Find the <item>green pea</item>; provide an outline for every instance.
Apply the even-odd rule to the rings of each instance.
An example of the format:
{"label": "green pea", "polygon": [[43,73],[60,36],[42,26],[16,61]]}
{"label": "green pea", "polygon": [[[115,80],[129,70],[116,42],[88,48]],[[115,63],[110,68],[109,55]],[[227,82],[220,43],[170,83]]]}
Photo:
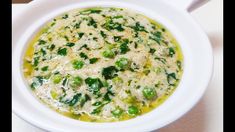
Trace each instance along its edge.
{"label": "green pea", "polygon": [[137,107],[135,106],[129,106],[128,109],[128,114],[135,116],[139,114],[139,111]]}
{"label": "green pea", "polygon": [[118,107],[114,110],[110,112],[112,113],[114,117],[120,117],[123,112],[124,111],[120,108]]}
{"label": "green pea", "polygon": [[112,50],[107,50],[103,52],[102,53],[103,57],[108,58],[112,58],[116,55],[115,54]]}
{"label": "green pea", "polygon": [[81,77],[77,76],[76,77],[72,77],[70,80],[69,85],[73,88],[77,87],[82,85],[83,81]]}
{"label": "green pea", "polygon": [[155,89],[153,88],[145,87],[142,92],[144,97],[149,100],[152,99],[154,99],[155,98],[157,94]]}
{"label": "green pea", "polygon": [[62,75],[61,74],[58,74],[54,75],[53,79],[53,83],[56,84],[60,83],[60,82],[62,79]]}
{"label": "green pea", "polygon": [[76,60],[75,59],[72,63],[74,69],[80,69],[84,66],[84,62],[82,61]]}
{"label": "green pea", "polygon": [[128,59],[126,58],[122,58],[118,59],[115,63],[116,66],[121,69],[128,69],[130,65],[130,63]]}

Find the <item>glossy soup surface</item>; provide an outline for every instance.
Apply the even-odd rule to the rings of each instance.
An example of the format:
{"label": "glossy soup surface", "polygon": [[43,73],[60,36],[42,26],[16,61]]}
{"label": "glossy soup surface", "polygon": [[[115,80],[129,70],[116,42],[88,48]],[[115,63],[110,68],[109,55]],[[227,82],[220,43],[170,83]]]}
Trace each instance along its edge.
{"label": "glossy soup surface", "polygon": [[24,57],[23,70],[25,78],[34,95],[42,102],[54,110],[66,116],[83,121],[94,122],[110,122],[130,119],[143,114],[152,110],[161,104],[170,96],[177,86],[180,80],[182,72],[183,57],[179,46],[174,38],[164,26],[142,15],[130,10],[117,8],[88,8],[86,9],[78,9],[67,12],[55,18],[45,25],[41,29],[30,42]]}

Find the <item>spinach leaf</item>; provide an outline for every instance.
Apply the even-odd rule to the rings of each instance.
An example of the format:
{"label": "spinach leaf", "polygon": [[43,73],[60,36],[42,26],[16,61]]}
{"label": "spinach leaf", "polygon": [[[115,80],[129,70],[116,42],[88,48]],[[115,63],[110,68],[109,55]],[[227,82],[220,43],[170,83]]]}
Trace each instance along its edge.
{"label": "spinach leaf", "polygon": [[84,15],[91,14],[95,13],[98,14],[103,11],[99,9],[88,9],[80,12],[80,13]]}
{"label": "spinach leaf", "polygon": [[92,106],[98,106],[102,104],[100,101],[98,101],[94,103],[93,102]]}
{"label": "spinach leaf", "polygon": [[117,42],[121,39],[121,36],[114,36],[114,41]]}
{"label": "spinach leaf", "polygon": [[116,22],[115,24],[111,18],[109,18],[105,21],[107,22],[102,26],[107,30],[110,31],[111,30],[124,31],[124,29],[121,24]]}
{"label": "spinach leaf", "polygon": [[76,44],[74,43],[67,43],[66,46],[71,47],[72,47]]}
{"label": "spinach leaf", "polygon": [[117,74],[115,74],[119,71],[118,70],[115,66],[108,66],[110,67],[103,68],[102,72],[102,76],[107,80],[107,79],[111,79],[117,76]]}
{"label": "spinach leaf", "polygon": [[104,86],[103,85],[100,79],[98,78],[93,78],[89,77],[85,79],[85,83],[88,85],[89,89],[89,91],[96,95],[99,94],[100,89]]}
{"label": "spinach leaf", "polygon": [[174,73],[166,73],[167,75],[167,80],[168,84],[172,85],[176,84],[174,83],[179,79],[176,78],[176,74]]}
{"label": "spinach leaf", "polygon": [[158,32],[154,32],[152,35],[154,36],[150,36],[150,39],[154,40],[155,41],[156,41],[159,45],[162,40],[162,36],[161,32],[157,31]]}
{"label": "spinach leaf", "polygon": [[92,58],[88,60],[90,61],[90,64],[93,64],[97,62],[99,58]]}
{"label": "spinach leaf", "polygon": [[40,57],[38,56],[39,57],[34,57],[33,61],[33,65],[34,67],[38,66],[39,61]]}
{"label": "spinach leaf", "polygon": [[40,40],[42,39],[38,40],[38,45],[42,45],[46,43],[46,41],[44,40]]}
{"label": "spinach leaf", "polygon": [[62,19],[67,19],[68,18],[68,14],[64,14],[66,15],[62,16]]}
{"label": "spinach leaf", "polygon": [[91,98],[86,94],[81,98],[80,102],[80,106],[83,107],[85,103],[89,100],[91,100]]}
{"label": "spinach leaf", "polygon": [[87,49],[85,50],[90,50],[90,48],[86,45],[88,44],[86,44],[82,45],[79,49],[80,50],[83,48]]}
{"label": "spinach leaf", "polygon": [[88,56],[84,53],[82,52],[79,54],[81,58],[88,59]]}
{"label": "spinach leaf", "polygon": [[84,34],[83,32],[79,32],[78,35],[79,38],[81,39]]}
{"label": "spinach leaf", "polygon": [[130,51],[130,48],[128,46],[129,40],[128,39],[124,39],[120,46],[120,52],[121,54],[125,54],[126,52]]}
{"label": "spinach leaf", "polygon": [[181,70],[182,66],[181,61],[177,60],[177,63],[176,61],[178,69]]}
{"label": "spinach leaf", "polygon": [[71,100],[68,102],[69,106],[73,106],[78,102],[82,95],[83,94],[79,93],[75,95],[74,95],[72,99],[73,100]]}
{"label": "spinach leaf", "polygon": [[62,56],[66,56],[67,54],[67,48],[62,48],[60,47],[57,52],[57,54],[61,55]]}
{"label": "spinach leaf", "polygon": [[48,70],[48,66],[45,66],[40,69],[43,71],[47,71]]}
{"label": "spinach leaf", "polygon": [[97,23],[93,18],[89,18],[91,19],[89,20],[87,25],[90,26],[94,26],[92,27],[97,28]]}
{"label": "spinach leaf", "polygon": [[33,89],[34,90],[36,88],[42,85],[44,81],[44,78],[41,76],[35,76],[33,79],[33,81],[30,86],[32,90]]}
{"label": "spinach leaf", "polygon": [[172,56],[176,53],[175,52],[174,48],[170,47],[169,50],[169,56],[172,57],[174,57]]}
{"label": "spinach leaf", "polygon": [[156,50],[157,49],[151,48],[150,49],[149,53],[154,54],[154,53]]}
{"label": "spinach leaf", "polygon": [[104,38],[106,38],[107,35],[102,31],[100,31],[101,36]]}
{"label": "spinach leaf", "polygon": [[54,43],[53,45],[52,43],[51,45],[47,47],[51,52],[55,47]]}
{"label": "spinach leaf", "polygon": [[103,99],[105,101],[106,101],[110,102],[111,100],[110,96],[114,96],[114,94],[111,89],[112,87],[113,86],[109,86],[107,89],[107,91],[104,96]]}
{"label": "spinach leaf", "polygon": [[80,26],[81,22],[77,22],[74,26],[76,29],[80,28]]}
{"label": "spinach leaf", "polygon": [[140,23],[138,21],[135,25],[135,26],[130,27],[136,32],[140,31],[144,31],[144,32],[148,33],[145,29],[145,27],[140,25]]}

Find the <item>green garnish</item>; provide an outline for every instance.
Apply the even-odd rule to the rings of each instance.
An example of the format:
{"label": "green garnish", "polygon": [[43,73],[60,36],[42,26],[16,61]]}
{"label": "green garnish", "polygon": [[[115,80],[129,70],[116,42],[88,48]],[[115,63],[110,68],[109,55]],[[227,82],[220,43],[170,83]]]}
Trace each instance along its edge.
{"label": "green garnish", "polygon": [[47,71],[48,70],[48,66],[45,66],[40,69],[43,71]]}
{"label": "green garnish", "polygon": [[42,85],[44,81],[44,78],[41,76],[35,76],[33,79],[33,81],[30,86],[32,90],[33,89],[34,90],[36,88]]}
{"label": "green garnish", "polygon": [[92,58],[88,60],[90,61],[90,64],[93,64],[97,62],[99,58]]}
{"label": "green garnish", "polygon": [[78,37],[81,39],[84,34],[85,33],[82,32],[78,33]]}
{"label": "green garnish", "polygon": [[62,56],[66,56],[67,54],[67,48],[59,48],[57,52],[57,54],[61,55]]}
{"label": "green garnish", "polygon": [[174,48],[170,47],[169,50],[169,56],[172,57],[174,57],[172,56],[176,53],[175,52]]}
{"label": "green garnish", "polygon": [[129,40],[128,39],[124,39],[120,46],[120,52],[121,54],[125,54],[126,52],[130,51],[130,49],[127,44],[129,43]]}
{"label": "green garnish", "polygon": [[82,52],[79,54],[81,58],[88,59],[88,56],[84,53]]}
{"label": "green garnish", "polygon": [[158,32],[154,32],[150,38],[151,39],[155,41],[156,41],[159,45],[162,40],[162,36],[161,32],[157,31]]}
{"label": "green garnish", "polygon": [[97,94],[98,94],[100,89],[104,86],[103,85],[100,79],[98,78],[93,78],[89,77],[85,79],[85,83],[89,86],[89,91],[96,95]]}
{"label": "green garnish", "polygon": [[76,44],[74,43],[67,43],[66,46],[71,47],[72,47]]}
{"label": "green garnish", "polygon": [[119,71],[118,70],[115,66],[108,66],[110,67],[103,68],[102,72],[102,76],[107,80],[107,79],[111,79],[117,76],[117,74],[115,74]]}

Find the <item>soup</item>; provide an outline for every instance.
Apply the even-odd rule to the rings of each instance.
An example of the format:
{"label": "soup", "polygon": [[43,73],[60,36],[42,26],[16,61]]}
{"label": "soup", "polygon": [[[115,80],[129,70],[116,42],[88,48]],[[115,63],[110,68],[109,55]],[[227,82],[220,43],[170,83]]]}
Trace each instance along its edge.
{"label": "soup", "polygon": [[23,59],[23,71],[26,81],[35,97],[52,109],[66,116],[83,121],[94,122],[110,122],[126,120],[142,115],[154,109],[164,102],[173,92],[176,88],[180,80],[183,70],[183,57],[179,46],[176,40],[164,26],[149,18],[130,10],[118,8],[89,8],[85,9],[79,9],[73,10],[58,16],[43,26],[30,42]]}

